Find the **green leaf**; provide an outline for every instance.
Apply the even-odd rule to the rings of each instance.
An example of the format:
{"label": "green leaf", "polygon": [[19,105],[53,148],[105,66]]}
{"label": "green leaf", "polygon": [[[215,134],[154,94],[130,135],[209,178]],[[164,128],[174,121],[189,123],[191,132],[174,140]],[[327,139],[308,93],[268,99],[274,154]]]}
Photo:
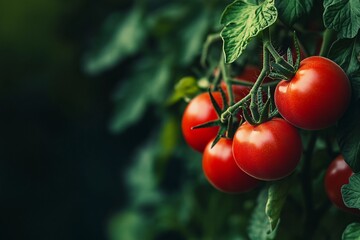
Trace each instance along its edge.
{"label": "green leaf", "polygon": [[279,14],[279,17],[283,23],[288,25],[291,26],[301,18],[308,15],[312,8],[314,0],[294,0],[290,1],[282,0],[277,0],[276,2],[275,0],[275,5],[278,10]]}
{"label": "green leaf", "polygon": [[329,52],[328,57],[337,63],[346,73],[349,76],[360,70],[360,64],[359,60],[360,52],[360,32],[355,38],[349,39],[338,39],[332,46]]}
{"label": "green leaf", "polygon": [[360,223],[352,223],[348,225],[342,235],[342,240],[360,240]]}
{"label": "green leaf", "polygon": [[226,63],[234,62],[242,53],[248,44],[250,40],[263,30],[267,28],[275,22],[277,18],[277,11],[275,7],[274,0],[266,0],[258,5],[252,4],[243,0],[238,0],[227,6],[221,18],[221,23],[226,25],[220,33],[224,43],[223,47],[225,54],[225,59]]}
{"label": "green leaf", "polygon": [[359,125],[360,119],[360,114],[359,101],[353,101],[348,108],[348,109],[344,115],[339,121],[337,127],[337,139],[340,149],[340,150],[343,155],[345,160],[354,172],[360,172],[360,123]]}
{"label": "green leaf", "polygon": [[269,221],[268,217],[265,213],[265,209],[267,204],[268,198],[268,189],[263,189],[259,194],[257,201],[257,205],[252,214],[250,220],[248,230],[249,238],[252,240],[265,240],[274,239],[276,234],[277,228],[273,231],[271,230],[272,228]]}
{"label": "green leaf", "polygon": [[355,37],[358,32],[360,28],[360,0],[324,0],[324,7],[325,9],[323,15],[324,24],[326,28],[332,29],[338,32],[340,38],[351,38]]}
{"label": "green leaf", "polygon": [[182,99],[187,98],[191,98],[197,94],[200,90],[200,89],[197,84],[196,78],[189,76],[180,79],[178,83],[175,85],[174,92],[169,98],[167,101],[167,104],[170,105],[175,103]]}
{"label": "green leaf", "polygon": [[139,8],[134,8],[131,12],[124,16],[124,14],[114,14],[109,17],[105,23],[99,39],[97,39],[97,44],[89,51],[85,57],[84,64],[85,71],[90,74],[96,74],[108,69],[119,63],[123,59],[137,52],[141,47],[145,39],[147,31],[146,25],[143,16],[143,11]]}
{"label": "green leaf", "polygon": [[208,32],[209,26],[209,12],[204,11],[199,14],[193,14],[197,17],[191,20],[186,27],[184,27],[182,32],[180,36],[181,38],[181,44],[182,48],[179,54],[181,64],[186,65],[192,62],[196,56],[200,55],[202,50],[202,46],[206,38]]}
{"label": "green leaf", "polygon": [[108,240],[117,240],[126,239],[130,240],[143,239],[146,237],[146,231],[138,231],[138,229],[147,229],[149,226],[149,221],[140,211],[134,210],[126,210],[111,217],[108,224]]}
{"label": "green leaf", "polygon": [[273,232],[278,224],[279,224],[281,211],[286,200],[290,186],[288,179],[286,179],[281,181],[275,182],[269,187],[268,194],[268,200],[267,200],[265,212],[269,219],[271,227],[271,229]]}
{"label": "green leaf", "polygon": [[133,206],[137,207],[148,204],[155,204],[160,202],[164,200],[164,195],[160,190],[158,186],[157,178],[155,168],[156,161],[157,161],[159,156],[160,144],[159,134],[155,134],[150,137],[146,143],[141,145],[134,155],[132,157],[132,164],[126,172],[127,187],[131,197]]}
{"label": "green leaf", "polygon": [[341,191],[345,205],[350,208],[356,208],[360,209],[360,174],[358,173],[353,175],[352,175],[349,180],[349,183],[342,186]]}
{"label": "green leaf", "polygon": [[119,88],[115,96],[116,106],[115,113],[110,124],[110,130],[115,133],[119,133],[126,129],[127,127],[136,122],[142,117],[146,109],[149,105],[163,102],[167,91],[166,91],[169,82],[171,61],[167,59],[159,60],[158,61],[150,57],[142,59],[132,70],[132,74]]}

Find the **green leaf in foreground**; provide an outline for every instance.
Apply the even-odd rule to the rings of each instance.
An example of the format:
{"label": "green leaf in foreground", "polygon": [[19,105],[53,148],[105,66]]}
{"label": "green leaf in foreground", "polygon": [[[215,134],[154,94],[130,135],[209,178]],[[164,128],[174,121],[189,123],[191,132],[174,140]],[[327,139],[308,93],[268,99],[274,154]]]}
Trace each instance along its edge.
{"label": "green leaf in foreground", "polygon": [[359,125],[360,119],[360,114],[359,101],[353,101],[348,108],[345,114],[338,123],[337,128],[337,139],[340,149],[340,150],[343,155],[345,160],[354,172],[360,172],[360,123]]}
{"label": "green leaf in foreground", "polygon": [[350,208],[356,208],[360,209],[360,175],[359,173],[351,176],[349,180],[349,183],[342,186],[341,191],[345,205]]}
{"label": "green leaf in foreground", "polygon": [[359,60],[360,52],[360,32],[355,38],[349,39],[340,39],[335,42],[332,46],[329,52],[329,58],[336,62],[345,71],[347,75],[351,75],[360,70],[360,64]]}
{"label": "green leaf in foreground", "polygon": [[360,0],[324,0],[324,7],[325,9],[323,15],[324,24],[326,28],[332,29],[339,32],[339,37],[344,38],[351,38],[355,37],[358,32],[360,28]]}
{"label": "green leaf in foreground", "polygon": [[223,47],[225,54],[225,61],[228,63],[234,62],[239,57],[246,47],[251,38],[255,37],[258,33],[267,28],[275,22],[277,18],[277,10],[275,6],[274,0],[266,0],[259,5],[252,4],[243,0],[238,0],[227,6],[221,18],[221,23],[225,25],[225,26],[221,32],[221,36],[224,43]]}
{"label": "green leaf in foreground", "polygon": [[310,11],[313,5],[313,0],[293,0],[291,1],[277,1],[276,0],[275,5],[278,10],[279,14],[279,18],[286,24],[290,26],[291,26],[302,17],[308,14],[309,14]]}
{"label": "green leaf in foreground", "polygon": [[342,235],[342,240],[360,240],[360,223],[352,223],[348,225]]}
{"label": "green leaf in foreground", "polygon": [[288,180],[287,179],[281,181],[275,182],[269,187],[268,194],[268,199],[266,205],[265,211],[267,215],[271,225],[271,230],[274,231],[280,220],[280,214],[287,197],[290,184]]}
{"label": "green leaf in foreground", "polygon": [[249,238],[252,240],[270,240],[275,238],[277,228],[275,228],[272,232],[272,228],[270,224],[269,219],[265,212],[266,204],[267,206],[268,196],[268,190],[267,188],[262,190],[259,194],[257,201],[257,205],[252,214],[250,220],[248,230]]}

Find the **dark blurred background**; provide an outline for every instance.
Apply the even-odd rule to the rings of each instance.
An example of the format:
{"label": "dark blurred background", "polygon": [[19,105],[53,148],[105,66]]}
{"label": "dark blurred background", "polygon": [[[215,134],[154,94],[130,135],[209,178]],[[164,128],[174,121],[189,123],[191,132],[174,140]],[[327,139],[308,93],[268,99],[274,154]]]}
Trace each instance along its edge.
{"label": "dark blurred background", "polygon": [[[0,239],[137,239],[120,229],[129,229],[128,225],[138,221],[137,214],[126,210],[145,206],[141,213],[153,211],[154,205],[148,206],[147,202],[159,202],[159,193],[146,193],[140,204],[136,203],[137,188],[131,194],[129,188],[146,177],[146,170],[128,170],[136,159],[148,159],[150,163],[156,165],[165,180],[159,180],[152,175],[151,191],[155,189],[172,192],[179,184],[179,175],[186,174],[174,153],[178,142],[183,140],[179,137],[178,123],[182,105],[174,107],[164,107],[164,102],[171,94],[174,82],[188,71],[190,64],[200,55],[201,45],[214,22],[218,22],[224,3],[217,5],[219,1],[133,1],[122,0],[84,1],[36,0],[28,1],[0,1],[0,213]],[[183,36],[176,44],[170,40]],[[152,165],[144,168],[149,172],[154,169]],[[126,103],[122,102],[126,94],[130,96]],[[166,178],[170,171],[178,174]],[[169,142],[170,146],[162,145],[160,141]],[[190,151],[189,156],[201,157]],[[186,45],[185,49],[178,49],[180,44]],[[149,93],[151,86],[158,86]],[[158,238],[168,239],[166,234]],[[125,81],[134,83],[125,85]],[[158,164],[156,159],[164,163]]]}
{"label": "dark blurred background", "polygon": [[[84,72],[81,65],[84,53],[90,44],[90,39],[94,37],[109,14],[116,11],[125,10],[132,5],[131,1],[50,1],[46,0],[16,1],[1,1],[0,6],[0,120],[1,144],[0,177],[0,223],[1,227],[0,239],[104,239],[109,217],[124,204],[125,196],[121,172],[131,149],[123,145],[130,146],[136,141],[134,137],[123,137],[110,132],[108,126],[114,103],[109,99],[114,87],[120,79],[115,71],[101,75],[90,76]],[[121,75],[125,72],[117,70]]]}

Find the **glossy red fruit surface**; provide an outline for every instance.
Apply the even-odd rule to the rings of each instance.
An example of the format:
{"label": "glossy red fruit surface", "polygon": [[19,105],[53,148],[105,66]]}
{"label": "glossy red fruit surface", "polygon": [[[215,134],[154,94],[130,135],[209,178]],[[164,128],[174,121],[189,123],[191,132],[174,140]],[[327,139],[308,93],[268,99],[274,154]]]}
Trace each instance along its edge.
{"label": "glossy red fruit surface", "polygon": [[221,191],[229,193],[236,193],[245,192],[250,190],[256,187],[260,182],[260,181],[250,176],[245,173],[237,166],[233,157],[232,150],[232,140],[230,139],[221,138],[217,144],[211,149],[212,142],[211,140],[204,150],[202,164],[204,173],[209,182],[216,188]]}
{"label": "glossy red fruit surface", "polygon": [[334,62],[326,58],[318,56],[312,56],[301,61],[299,69],[291,80],[287,81],[283,80],[277,86],[275,92],[275,104],[283,118],[295,126],[307,130],[316,130],[325,128],[335,124],[338,119],[344,114],[349,104],[351,96],[351,89],[349,79],[343,70]]}
{"label": "glossy red fruit surface", "polygon": [[258,125],[254,126],[246,122],[239,127],[235,134],[233,141],[233,155],[238,166],[245,172],[251,176],[258,179],[268,181],[278,180],[287,176],[293,172],[300,160],[302,152],[302,145],[300,136],[297,129],[283,119],[279,118],[275,118]]}
{"label": "glossy red fruit surface", "polygon": [[331,202],[339,208],[352,213],[360,214],[360,212],[358,209],[348,208],[344,203],[342,198],[341,189],[342,186],[349,183],[349,178],[353,173],[351,169],[344,159],[341,154],[334,159],[328,167],[326,172],[324,181],[326,193],[329,198]]}
{"label": "glossy red fruit surface", "polygon": [[[190,101],[183,114],[182,121],[182,132],[185,139],[188,145],[197,151],[203,152],[205,147],[208,143],[211,140],[215,137],[217,133],[219,128],[218,126],[205,128],[196,129],[192,129],[192,127],[211,121],[216,120],[218,117],[215,110],[212,105],[209,93],[202,93],[197,96]],[[212,94],[218,104],[222,109],[223,104],[220,92],[213,92]]]}

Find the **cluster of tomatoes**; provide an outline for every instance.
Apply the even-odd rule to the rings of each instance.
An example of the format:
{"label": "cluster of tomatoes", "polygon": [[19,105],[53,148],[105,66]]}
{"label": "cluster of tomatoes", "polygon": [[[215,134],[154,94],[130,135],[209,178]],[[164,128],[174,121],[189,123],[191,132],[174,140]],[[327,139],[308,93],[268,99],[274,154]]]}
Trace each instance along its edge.
{"label": "cluster of tomatoes", "polygon": [[[202,164],[204,173],[209,182],[216,188],[223,192],[236,193],[248,191],[254,188],[262,181],[272,181],[281,179],[291,174],[295,169],[300,161],[303,149],[300,135],[297,129],[314,130],[323,129],[335,124],[344,113],[349,105],[351,94],[350,82],[344,71],[335,63],[329,59],[317,56],[313,56],[303,59],[292,79],[280,81],[275,88],[274,97],[275,105],[281,116],[274,117],[264,122],[254,125],[246,121],[239,126],[232,138],[224,136],[213,146],[213,142],[217,135],[219,127],[198,128],[194,129],[194,127],[220,118],[214,108],[209,93],[202,93],[191,100],[185,110],[182,119],[182,131],[185,139],[189,146],[203,154]],[[340,191],[341,185],[346,184],[352,172],[341,156],[329,166],[325,180],[327,189],[336,189],[328,191],[329,197],[337,206],[344,207]],[[245,81],[254,82],[261,71],[255,67],[247,66],[239,78]],[[239,85],[231,85],[235,101],[239,101],[249,93],[251,88]],[[222,94],[218,91],[213,91],[212,95],[220,108],[224,107]],[[342,170],[336,171],[331,169],[337,168],[340,160],[342,159]],[[219,86],[226,92],[226,85],[222,82]],[[327,186],[336,185],[332,187]]]}

